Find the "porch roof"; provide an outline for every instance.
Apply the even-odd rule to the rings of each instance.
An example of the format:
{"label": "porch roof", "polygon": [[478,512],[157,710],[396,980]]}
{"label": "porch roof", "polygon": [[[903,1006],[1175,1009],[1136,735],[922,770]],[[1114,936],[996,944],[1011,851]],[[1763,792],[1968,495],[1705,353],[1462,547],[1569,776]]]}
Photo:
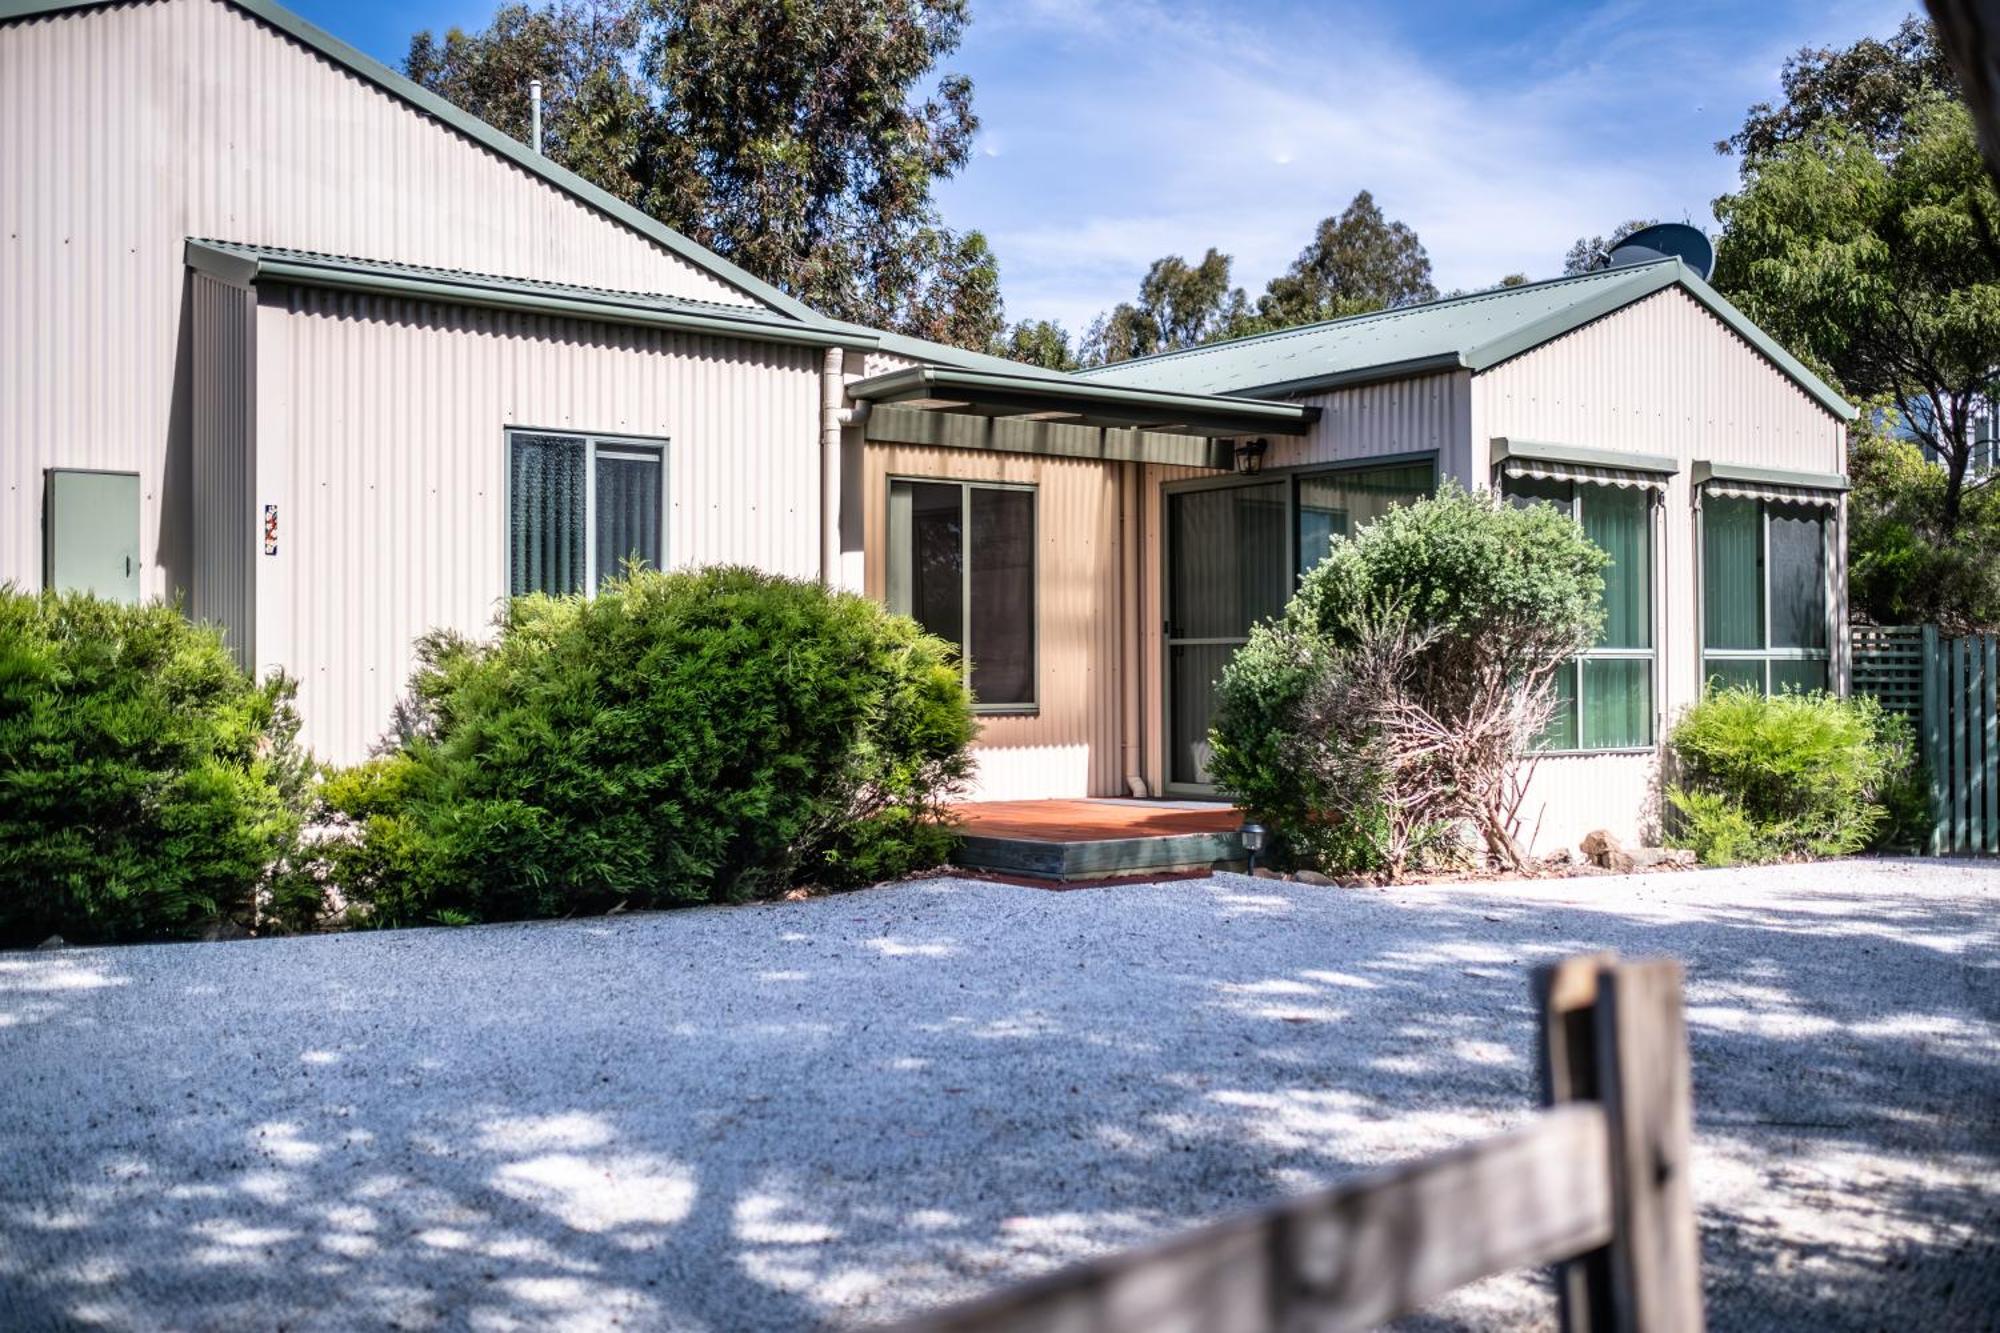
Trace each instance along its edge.
{"label": "porch roof", "polygon": [[1240,397],[1095,383],[1074,378],[939,365],[918,365],[859,380],[847,387],[855,400],[976,416],[1212,438],[1251,435],[1304,435],[1321,414],[1318,407]]}

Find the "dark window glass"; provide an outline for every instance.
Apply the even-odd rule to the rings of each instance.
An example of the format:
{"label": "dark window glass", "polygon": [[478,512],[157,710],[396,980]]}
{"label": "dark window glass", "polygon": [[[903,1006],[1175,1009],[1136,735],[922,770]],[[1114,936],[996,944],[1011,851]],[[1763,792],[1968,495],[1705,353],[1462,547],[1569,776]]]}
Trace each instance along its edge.
{"label": "dark window glass", "polygon": [[600,445],[596,455],[595,521],[596,525],[596,569],[599,582],[622,575],[629,560],[657,569],[662,567],[662,460],[658,451],[621,449]]}
{"label": "dark window glass", "polygon": [[1244,638],[1255,623],[1279,615],[1289,594],[1287,572],[1287,482],[1276,482],[1183,492],[1170,496],[1172,621],[1171,638]]}
{"label": "dark window glass", "polygon": [[1430,495],[1436,487],[1431,463],[1348,470],[1304,476],[1298,483],[1298,574],[1304,575],[1326,558],[1334,538],[1351,536],[1393,507]]}
{"label": "dark window glass", "polygon": [[1577,661],[1573,659],[1562,664],[1555,674],[1554,702],[1550,718],[1537,743],[1539,749],[1555,751],[1577,749],[1579,743],[1577,713]]}
{"label": "dark window glass", "polygon": [[1770,693],[1824,691],[1828,689],[1828,663],[1827,659],[1773,659],[1770,664],[1771,676]]}
{"label": "dark window glass", "polygon": [[1827,645],[1825,522],[1819,511],[1773,506],[1769,513],[1769,599],[1772,648],[1826,649]]}
{"label": "dark window glass", "polygon": [[974,488],[969,492],[971,516],[970,601],[971,687],[976,700],[987,705],[1022,704],[1034,701],[1035,619],[1034,608],[1035,494],[1027,490]]}
{"label": "dark window glass", "polygon": [[1612,559],[1603,573],[1605,587],[1603,601],[1605,617],[1597,646],[1615,648],[1650,648],[1652,629],[1650,538],[1650,504],[1647,492],[1630,488],[1589,487],[1582,503],[1582,523],[1590,539]]}
{"label": "dark window glass", "polygon": [[969,664],[967,679],[976,705],[992,708],[1030,706],[1036,701],[1035,496],[1033,490],[953,483],[894,481],[890,485],[886,600],[891,610],[914,617],[927,630],[958,646]]}
{"label": "dark window glass", "polygon": [[509,497],[510,593],[516,596],[537,592],[561,595],[581,591],[585,582],[586,484],[586,443],[571,437],[518,434],[512,436]]}
{"label": "dark window glass", "polygon": [[1761,659],[1720,659],[1711,657],[1704,659],[1705,682],[1708,688],[1719,690],[1744,686],[1761,691],[1766,690],[1765,665]]}

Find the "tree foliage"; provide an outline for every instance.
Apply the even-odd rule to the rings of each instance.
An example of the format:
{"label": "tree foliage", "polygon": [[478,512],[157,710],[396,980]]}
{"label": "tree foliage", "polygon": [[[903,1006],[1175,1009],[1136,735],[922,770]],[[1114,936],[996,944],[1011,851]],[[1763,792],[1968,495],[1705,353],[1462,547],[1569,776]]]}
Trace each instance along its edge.
{"label": "tree foliage", "polygon": [[1657,224],[1658,219],[1640,219],[1634,218],[1605,234],[1578,238],[1565,253],[1562,272],[1564,276],[1576,276],[1605,267],[1608,262],[1608,252],[1618,241],[1640,229]]}
{"label": "tree foliage", "polygon": [[1429,258],[1414,230],[1404,223],[1386,218],[1368,190],[1361,190],[1340,215],[1322,220],[1308,245],[1285,273],[1273,279],[1256,304],[1256,326],[1261,329],[1276,329],[1436,300]]}
{"label": "tree foliage", "polygon": [[1137,302],[1121,303],[1095,321],[1086,333],[1082,358],[1085,364],[1105,364],[1192,346],[1229,333],[1242,318],[1247,307],[1242,289],[1231,286],[1231,257],[1211,248],[1199,263],[1191,264],[1177,254],[1154,260],[1141,282]]}
{"label": "tree foliage", "polygon": [[1051,370],[1066,371],[1077,369],[1080,363],[1072,347],[1069,333],[1058,322],[1047,320],[1027,320],[1013,325],[995,349],[996,354],[1031,365]]}
{"label": "tree foliage", "polygon": [[1938,97],[1956,101],[1959,83],[1929,19],[1911,14],[1888,39],[1865,38],[1848,48],[1803,48],[1785,61],[1781,74],[1782,102],[1753,104],[1740,131],[1715,145],[1719,153],[1741,155],[1748,164],[1818,135],[1827,125],[1843,126],[1882,153],[1894,153],[1910,129],[1912,115]]}
{"label": "tree foliage", "polygon": [[945,228],[932,197],[933,186],[965,165],[976,126],[969,78],[936,71],[959,44],[967,17],[966,0],[832,0],[805,6],[786,0],[556,0],[546,6],[504,5],[483,30],[416,35],[404,65],[412,78],[511,135],[528,137],[528,79],[544,80],[544,145],[550,158],[816,308],[834,315],[984,350],[1002,328],[996,263],[983,236]]}
{"label": "tree foliage", "polygon": [[[1186,348],[1220,338],[1239,337],[1437,299],[1427,252],[1409,225],[1386,218],[1368,191],[1362,190],[1341,214],[1321,220],[1312,239],[1286,272],[1272,279],[1254,304],[1231,280],[1232,257],[1210,248],[1200,263],[1190,264],[1177,254],[1155,260],[1142,280],[1137,301],[1121,303],[1098,317],[1085,336],[1079,357],[1084,365],[1097,365]],[[1526,278],[1511,274],[1501,285],[1512,285]]]}
{"label": "tree foliage", "polygon": [[1716,284],[1772,335],[1827,370],[1850,395],[1886,398],[1904,430],[1935,452],[1945,469],[1945,491],[1938,509],[1939,541],[1956,537],[1974,441],[1975,409],[1991,388],[2000,358],[2000,249],[1992,239],[2000,202],[1976,145],[1969,116],[1958,103],[1934,95],[1907,111],[1891,152],[1844,125],[1825,122],[1817,132],[1746,161],[1742,188],[1714,205],[1724,227]]}
{"label": "tree foliage", "polygon": [[1592,641],[1600,624],[1604,556],[1573,520],[1546,506],[1520,508],[1449,485],[1436,496],[1390,511],[1353,537],[1336,540],[1327,559],[1305,578],[1280,621],[1258,627],[1224,672],[1211,739],[1217,785],[1277,831],[1289,856],[1330,869],[1381,868],[1396,876],[1411,864],[1455,850],[1469,829],[1501,864],[1522,869],[1526,859],[1514,836],[1523,780],[1521,760],[1547,720],[1557,667]]}

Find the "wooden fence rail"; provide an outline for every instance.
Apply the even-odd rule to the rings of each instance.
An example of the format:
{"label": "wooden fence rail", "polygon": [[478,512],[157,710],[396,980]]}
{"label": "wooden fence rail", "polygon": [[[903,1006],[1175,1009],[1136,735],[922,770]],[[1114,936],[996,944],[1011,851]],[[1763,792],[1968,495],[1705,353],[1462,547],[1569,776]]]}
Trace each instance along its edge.
{"label": "wooden fence rail", "polygon": [[1688,1176],[1691,1088],[1678,963],[1591,956],[1567,960],[1536,974],[1545,1111],[1514,1131],[1014,1286],[903,1325],[905,1333],[1329,1333],[1375,1327],[1481,1277],[1556,1262],[1564,1328],[1572,1333],[1697,1333],[1702,1327],[1697,1238]]}

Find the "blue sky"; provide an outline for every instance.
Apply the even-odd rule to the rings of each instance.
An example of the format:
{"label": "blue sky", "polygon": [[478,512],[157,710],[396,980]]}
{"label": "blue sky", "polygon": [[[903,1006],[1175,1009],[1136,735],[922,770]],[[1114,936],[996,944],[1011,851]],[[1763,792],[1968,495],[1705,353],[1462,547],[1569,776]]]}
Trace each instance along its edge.
{"label": "blue sky", "polygon": [[[982,128],[974,161],[938,195],[951,225],[984,229],[998,253],[1009,318],[1051,317],[1079,332],[1096,312],[1131,295],[1151,259],[1219,247],[1236,258],[1236,278],[1254,293],[1297,254],[1317,223],[1367,187],[1388,214],[1416,228],[1443,289],[1484,286],[1513,271],[1552,276],[1571,241],[1639,214],[1712,225],[1709,202],[1734,184],[1734,165],[1711,146],[1738,126],[1750,103],[1775,96],[1780,62],[1801,45],[1839,44],[1891,31],[1913,4],[1870,0],[1567,4],[1536,0],[1447,3],[1443,0],[972,0],[973,23],[950,68],[972,75]],[[496,5],[475,0],[293,0],[304,16],[393,65],[415,30],[479,24]]]}

